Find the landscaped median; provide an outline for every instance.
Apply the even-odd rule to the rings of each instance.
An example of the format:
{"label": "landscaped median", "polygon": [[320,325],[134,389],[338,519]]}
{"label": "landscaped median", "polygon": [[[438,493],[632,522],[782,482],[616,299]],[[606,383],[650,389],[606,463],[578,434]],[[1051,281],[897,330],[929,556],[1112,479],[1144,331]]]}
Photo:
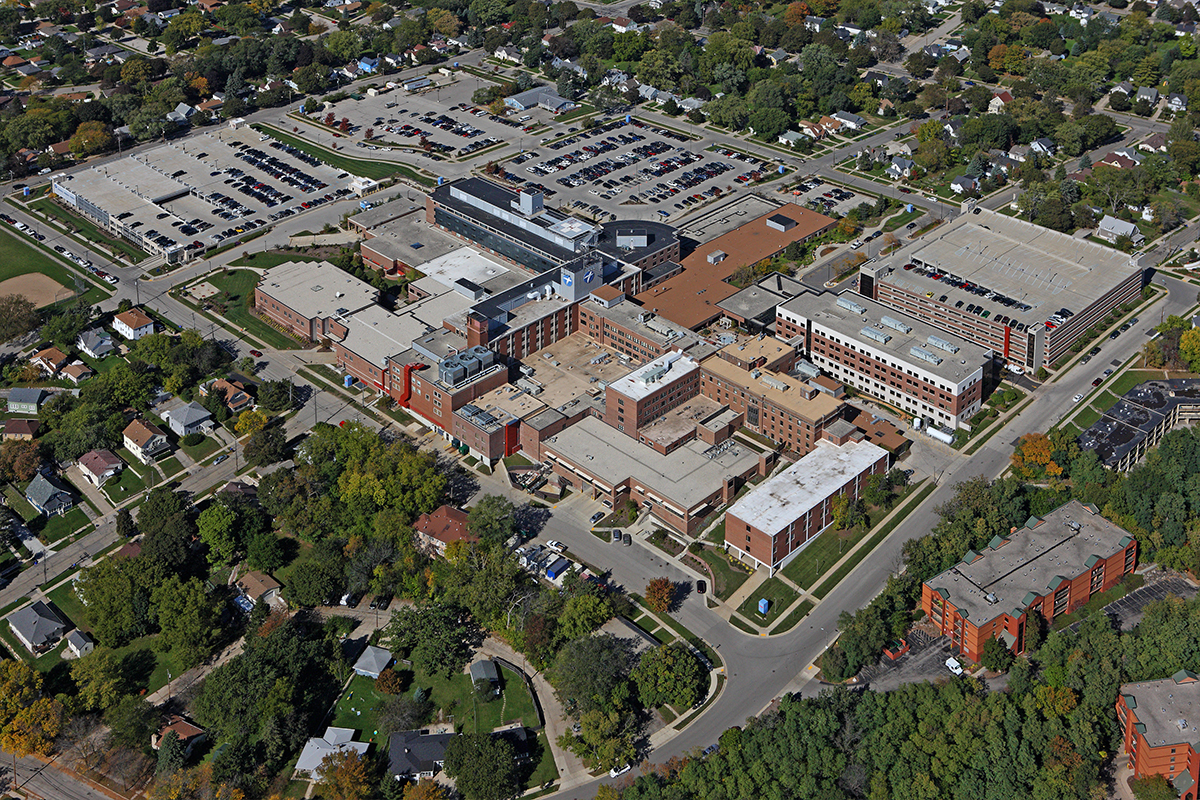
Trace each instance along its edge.
{"label": "landscaped median", "polygon": [[[324,147],[301,137],[289,134],[276,127],[255,122],[253,128],[322,161],[335,169],[346,171],[358,176],[375,180],[382,180],[400,175],[428,187],[435,185],[436,181],[413,168],[394,162],[382,160],[368,160],[355,158]],[[297,119],[308,124],[315,124],[310,120],[302,117]]]}

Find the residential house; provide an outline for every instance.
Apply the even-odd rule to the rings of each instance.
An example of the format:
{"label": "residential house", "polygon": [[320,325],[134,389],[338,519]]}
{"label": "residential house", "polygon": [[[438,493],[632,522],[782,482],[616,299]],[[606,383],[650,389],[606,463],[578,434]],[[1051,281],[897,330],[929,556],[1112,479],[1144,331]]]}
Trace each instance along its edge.
{"label": "residential house", "polygon": [[1167,137],[1165,132],[1156,132],[1138,144],[1138,149],[1150,152],[1166,153],[1167,149]]}
{"label": "residential house", "polygon": [[198,112],[206,113],[211,118],[215,120],[219,117],[220,112],[224,104],[224,100],[216,97],[214,97],[201,103],[196,106]]}
{"label": "residential house", "polygon": [[9,414],[16,414],[37,415],[46,394],[44,390],[36,388],[26,388],[18,387],[10,390],[7,403],[7,410]]}
{"label": "residential house", "polygon": [[960,118],[955,118],[946,121],[943,125],[943,129],[946,135],[952,143],[958,143],[964,121]]}
{"label": "residential house", "polygon": [[157,732],[151,736],[151,745],[154,750],[158,750],[169,733],[175,733],[180,743],[184,747],[185,753],[190,754],[193,748],[207,739],[205,730],[184,717],[177,715],[171,715]]}
{"label": "residential house", "polygon": [[1034,140],[1030,145],[1031,151],[1043,156],[1050,157],[1054,155],[1056,151],[1056,145],[1052,140],[1047,137],[1041,137]]}
{"label": "residential house", "polygon": [[319,768],[325,758],[329,755],[346,751],[352,751],[364,756],[368,749],[370,742],[357,742],[352,739],[357,732],[352,729],[346,728],[328,727],[323,736],[311,738],[307,741],[295,766],[295,772],[313,775]]}
{"label": "residential house", "polygon": [[37,431],[40,426],[40,422],[36,419],[9,418],[4,421],[3,440],[7,441],[11,440],[24,441],[32,440],[35,436]]}
{"label": "residential house", "polygon": [[826,131],[819,125],[806,120],[801,120],[796,123],[803,134],[814,140],[820,140],[826,136]]}
{"label": "residential house", "polygon": [[368,645],[364,650],[353,666],[355,674],[375,679],[379,677],[381,672],[389,666],[393,658],[389,651],[381,647]]}
{"label": "residential house", "polygon": [[951,181],[950,187],[953,192],[960,195],[971,193],[976,191],[979,187],[979,183],[977,179],[968,175],[963,175]]}
{"label": "residential house", "polygon": [[867,126],[867,121],[860,116],[847,112],[840,111],[832,113],[832,117],[838,120],[843,126],[855,131],[860,130]]}
{"label": "residential house", "polygon": [[421,729],[392,733],[389,738],[388,759],[388,772],[397,780],[418,780],[422,778],[433,778],[443,767],[446,745],[458,734],[452,733],[425,733]]}
{"label": "residential house", "polygon": [[1131,169],[1139,164],[1138,160],[1135,160],[1126,155],[1111,152],[1095,162],[1094,166],[1104,165],[1113,167],[1117,169]]}
{"label": "residential house", "polygon": [[119,314],[114,318],[113,325],[115,332],[127,340],[137,340],[154,332],[154,321],[137,307]]}
{"label": "residential house", "polygon": [[221,494],[235,495],[252,501],[257,498],[257,486],[241,481],[231,481],[224,486],[220,491]]}
{"label": "residential house", "polygon": [[358,62],[358,67],[361,72],[370,74],[378,71],[380,60],[376,57],[362,56]]}
{"label": "residential house", "polygon": [[910,178],[915,167],[915,162],[910,159],[898,156],[892,158],[891,163],[886,167],[885,172],[888,176],[894,180],[899,180],[903,178]]}
{"label": "residential house", "polygon": [[961,47],[953,52],[951,55],[955,60],[961,64],[965,63],[970,57],[970,52],[966,47]]}
{"label": "residential house", "polygon": [[777,48],[776,50],[767,54],[767,59],[771,62],[772,66],[778,66],[789,59],[790,55],[788,52],[781,48]]}
{"label": "residential house", "polygon": [[913,154],[913,149],[910,143],[906,142],[889,141],[885,144],[884,149],[885,155],[889,157],[896,156],[909,157]]}
{"label": "residential house", "polygon": [[63,514],[74,506],[74,501],[69,492],[58,483],[56,479],[49,477],[39,472],[25,489],[25,497],[38,511],[46,515]]}
{"label": "residential house", "polygon": [[792,131],[787,131],[778,137],[778,143],[788,147],[793,147],[801,141],[807,138],[810,138],[808,134]]}
{"label": "residential house", "polygon": [[75,385],[94,375],[94,371],[81,361],[75,361],[62,369],[60,374],[68,379]]}
{"label": "residential house", "polygon": [[232,413],[236,414],[253,407],[253,399],[246,390],[245,385],[236,380],[214,379],[200,386],[200,397],[206,397],[216,391],[222,392],[224,396],[224,402],[226,406]]}
{"label": "residential house", "polygon": [[804,19],[804,26],[814,32],[818,32],[825,22],[826,18],[810,15]]}
{"label": "residential house", "polygon": [[224,0],[198,0],[196,3],[201,10],[207,13],[211,13],[225,4]]}
{"label": "residential house", "polygon": [[879,102],[878,108],[876,113],[880,116],[890,116],[895,113],[895,105],[892,100],[883,97]]}
{"label": "residential house", "polygon": [[91,637],[87,634],[77,629],[70,632],[66,638],[67,651],[75,658],[81,658],[94,650],[95,644]]}
{"label": "residential house", "polygon": [[270,576],[258,571],[251,571],[242,576],[237,582],[238,589],[246,598],[253,602],[262,602],[266,604],[274,604],[281,601],[281,584]]}
{"label": "residential house", "polygon": [[160,454],[170,449],[170,445],[166,433],[155,425],[140,418],[134,418],[123,431],[123,442],[125,447],[140,461],[145,464],[150,464]]}
{"label": "residential house", "polygon": [[612,30],[616,33],[637,32],[641,29],[640,25],[627,17],[618,17],[612,20],[611,26]]}
{"label": "residential house", "polygon": [[1186,95],[1175,93],[1171,93],[1167,99],[1167,107],[1174,113],[1178,113],[1185,112],[1188,107],[1188,101]]}
{"label": "residential house", "polygon": [[43,601],[39,600],[12,613],[8,618],[10,629],[23,646],[35,655],[43,653],[53,648],[61,638],[66,628],[66,623]]}
{"label": "residential house", "polygon": [[67,363],[67,356],[62,351],[55,347],[49,347],[34,354],[30,359],[31,363],[37,366],[48,376],[54,376]]}
{"label": "residential house", "polygon": [[837,133],[841,130],[842,126],[841,122],[831,116],[823,116],[818,120],[818,124],[830,135]]}
{"label": "residential house", "polygon": [[1141,246],[1145,241],[1145,237],[1134,223],[1119,219],[1106,214],[1101,220],[1096,229],[1096,236],[1110,243],[1115,243],[1118,238],[1125,237],[1129,238],[1135,246]]}
{"label": "residential house", "polygon": [[181,437],[194,433],[203,432],[212,427],[212,417],[208,410],[194,401],[181,407],[165,412],[163,416],[170,428],[177,436]]}
{"label": "residential house", "polygon": [[467,523],[468,517],[467,513],[448,505],[443,505],[433,512],[421,515],[413,525],[419,547],[431,555],[444,556],[447,546],[455,541],[474,542],[479,540],[469,532]]}
{"label": "residential house", "polygon": [[469,671],[471,679],[473,685],[481,681],[485,681],[493,687],[496,695],[500,695],[500,678],[498,670],[494,661],[489,658],[485,658],[470,664]]}
{"label": "residential house", "polygon": [[1010,93],[1006,91],[1001,91],[993,95],[988,107],[988,113],[995,114],[1002,113],[1006,107],[1013,99]]}
{"label": "residential house", "polygon": [[1008,150],[1008,156],[1015,161],[1023,163],[1028,160],[1032,148],[1028,145],[1023,145],[1019,144],[1012,147]]}
{"label": "residential house", "polygon": [[101,330],[95,329],[81,333],[76,344],[79,350],[86,355],[94,359],[101,359],[116,350],[110,335]]}
{"label": "residential house", "polygon": [[125,465],[121,459],[110,451],[105,449],[99,449],[90,451],[79,458],[79,465],[84,478],[95,487],[100,488],[107,480],[118,475]]}
{"label": "residential house", "polygon": [[869,84],[873,84],[880,88],[884,87],[891,81],[891,76],[877,71],[868,71],[862,76],[862,81]]}
{"label": "residential house", "polygon": [[1158,90],[1153,87],[1142,87],[1137,90],[1135,102],[1144,100],[1152,106],[1156,105],[1160,98]]}
{"label": "residential house", "polygon": [[502,60],[518,63],[522,63],[522,55],[520,50],[514,47],[500,46],[493,53],[493,57]]}
{"label": "residential house", "polygon": [[1127,81],[1122,81],[1114,86],[1110,91],[1110,95],[1119,93],[1124,95],[1127,97],[1135,92],[1137,88]]}

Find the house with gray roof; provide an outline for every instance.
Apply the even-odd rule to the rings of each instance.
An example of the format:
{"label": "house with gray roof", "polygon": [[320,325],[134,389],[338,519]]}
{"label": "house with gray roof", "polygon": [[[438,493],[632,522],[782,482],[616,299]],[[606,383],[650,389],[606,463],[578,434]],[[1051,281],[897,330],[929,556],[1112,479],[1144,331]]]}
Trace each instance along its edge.
{"label": "house with gray roof", "polygon": [[45,602],[39,600],[11,614],[8,618],[8,624],[15,637],[32,653],[36,655],[53,648],[61,638],[67,626]]}
{"label": "house with gray roof", "polygon": [[1153,87],[1142,87],[1137,90],[1136,97],[1136,101],[1144,100],[1153,105],[1157,104],[1159,100],[1159,93],[1157,89]]}
{"label": "house with gray roof", "polygon": [[25,489],[25,497],[37,510],[46,515],[63,514],[74,506],[74,501],[70,493],[55,480],[39,472]]}
{"label": "house with gray roof", "polygon": [[210,412],[198,403],[194,401],[182,407],[168,411],[163,414],[170,428],[177,436],[181,437],[198,432],[203,432],[212,427],[212,418]]}
{"label": "house with gray roof", "polygon": [[115,351],[115,347],[110,336],[100,330],[89,330],[80,334],[76,343],[79,350],[90,357],[96,359],[100,359]]}
{"label": "house with gray roof", "polygon": [[8,413],[15,414],[36,415],[46,395],[44,390],[37,388],[19,388],[10,389],[7,406]]}
{"label": "house with gray roof", "polygon": [[500,678],[498,670],[495,663],[492,659],[486,658],[472,663],[469,668],[470,676],[473,684],[477,684],[480,681],[485,681],[493,687],[496,695],[500,695]]}
{"label": "house with gray roof", "polygon": [[331,754],[350,750],[364,756],[367,751],[370,743],[353,741],[356,731],[348,728],[328,727],[323,736],[310,738],[306,743],[294,768],[297,773],[307,773],[311,775],[318,771],[324,758]]}
{"label": "house with gray roof", "polygon": [[1145,241],[1145,237],[1134,223],[1119,219],[1106,214],[1096,228],[1096,236],[1106,241],[1114,244],[1117,239],[1124,236],[1129,238],[1135,246],[1141,246]]}
{"label": "house with gray roof", "polygon": [[392,654],[386,649],[372,645],[368,645],[353,666],[355,674],[375,679],[379,677],[381,672],[389,666],[392,660]]}
{"label": "house with gray roof", "polygon": [[458,734],[452,733],[428,733],[418,730],[412,730],[393,733],[389,738],[388,761],[388,772],[397,780],[418,780],[422,778],[433,778],[443,766],[447,744]]}

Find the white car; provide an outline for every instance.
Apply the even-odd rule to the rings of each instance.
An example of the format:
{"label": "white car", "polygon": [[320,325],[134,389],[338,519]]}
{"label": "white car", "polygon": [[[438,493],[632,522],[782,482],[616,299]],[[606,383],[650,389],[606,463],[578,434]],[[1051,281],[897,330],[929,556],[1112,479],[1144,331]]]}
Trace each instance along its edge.
{"label": "white car", "polygon": [[1076,403],[1080,402],[1083,398],[1083,394],[1077,394],[1071,399]]}
{"label": "white car", "polygon": [[561,552],[566,549],[565,545],[558,541],[554,540],[550,540],[546,543],[549,548],[558,552]]}
{"label": "white car", "polygon": [[955,676],[962,675],[964,671],[960,663],[953,657],[949,657],[945,663],[946,666]]}
{"label": "white car", "polygon": [[632,767],[632,764],[627,764],[621,767],[614,767],[609,772],[609,777],[615,778],[630,771]]}

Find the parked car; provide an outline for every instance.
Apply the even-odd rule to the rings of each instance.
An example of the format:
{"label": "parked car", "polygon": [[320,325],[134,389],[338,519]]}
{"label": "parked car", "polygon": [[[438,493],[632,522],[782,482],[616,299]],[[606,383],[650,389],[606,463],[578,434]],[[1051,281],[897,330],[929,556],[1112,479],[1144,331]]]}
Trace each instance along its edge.
{"label": "parked car", "polygon": [[951,657],[946,660],[945,665],[954,675],[958,676],[962,675],[964,671],[960,663],[953,657]]}
{"label": "parked car", "polygon": [[632,542],[632,536],[628,533],[623,533],[623,546],[631,546]]}
{"label": "parked car", "polygon": [[591,516],[590,520],[590,524],[593,526],[606,516],[603,512],[598,511]]}
{"label": "parked car", "polygon": [[706,581],[699,578],[696,582],[696,589],[697,593],[702,594],[706,593],[707,587]]}

